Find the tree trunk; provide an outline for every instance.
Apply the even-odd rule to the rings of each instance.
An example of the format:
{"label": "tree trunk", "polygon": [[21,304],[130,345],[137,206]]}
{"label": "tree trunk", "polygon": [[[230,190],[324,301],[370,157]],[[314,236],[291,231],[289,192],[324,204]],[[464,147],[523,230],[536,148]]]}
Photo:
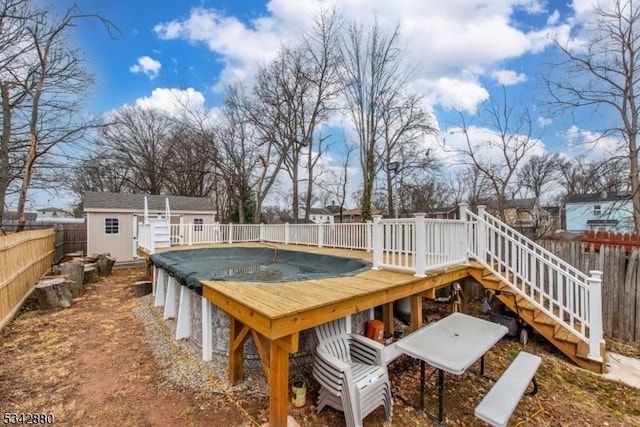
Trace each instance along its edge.
{"label": "tree trunk", "polygon": [[68,275],[69,279],[75,282],[81,286],[83,286],[84,280],[84,264],[77,262],[65,262],[60,265],[62,275]]}
{"label": "tree trunk", "polygon": [[72,282],[62,278],[41,280],[35,287],[35,293],[41,310],[44,310],[60,308],[67,308],[71,307],[73,298],[69,284]]}
{"label": "tree trunk", "polygon": [[133,290],[135,297],[141,297],[150,294],[152,291],[152,282],[150,281],[144,280],[146,281],[136,281],[133,286]]}
{"label": "tree trunk", "polygon": [[111,275],[113,266],[116,262],[116,258],[111,257],[110,254],[98,254],[96,261],[96,265],[99,276],[106,276]]}

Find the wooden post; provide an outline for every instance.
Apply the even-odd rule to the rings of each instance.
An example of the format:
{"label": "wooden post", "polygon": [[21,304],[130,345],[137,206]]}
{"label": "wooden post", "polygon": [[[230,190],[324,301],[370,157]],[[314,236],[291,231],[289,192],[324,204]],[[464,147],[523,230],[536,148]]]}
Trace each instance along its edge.
{"label": "wooden post", "polygon": [[394,313],[393,302],[391,302],[383,305],[383,316],[384,328],[386,332],[394,333]]}
{"label": "wooden post", "polygon": [[270,349],[270,366],[268,375],[270,392],[269,423],[270,427],[287,427],[288,398],[289,358],[289,350],[287,346],[289,342],[286,337],[271,342]]}
{"label": "wooden post", "polygon": [[238,320],[231,316],[229,318],[229,371],[229,380],[232,385],[239,383],[244,378],[244,344],[249,335],[248,332],[250,331],[248,327]]}
{"label": "wooden post", "polygon": [[422,327],[423,323],[423,304],[422,295],[412,295],[410,298],[411,311],[411,315],[410,324],[411,331],[415,331]]}

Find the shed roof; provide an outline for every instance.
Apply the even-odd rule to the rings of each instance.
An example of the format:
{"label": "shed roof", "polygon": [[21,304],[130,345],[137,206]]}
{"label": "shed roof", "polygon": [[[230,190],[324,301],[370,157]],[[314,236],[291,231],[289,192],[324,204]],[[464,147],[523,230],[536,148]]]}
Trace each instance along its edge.
{"label": "shed roof", "polygon": [[162,195],[153,195],[122,193],[94,192],[85,192],[83,205],[85,210],[117,209],[133,211],[143,211],[145,196],[147,197],[148,209],[153,210],[165,210],[165,199],[168,198],[171,211],[191,211],[214,212],[215,209],[211,201],[205,197],[193,197]]}

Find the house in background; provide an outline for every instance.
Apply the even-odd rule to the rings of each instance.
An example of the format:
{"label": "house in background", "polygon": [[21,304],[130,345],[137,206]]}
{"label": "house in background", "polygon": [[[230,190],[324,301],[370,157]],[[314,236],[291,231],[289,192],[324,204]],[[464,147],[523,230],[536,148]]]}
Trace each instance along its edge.
{"label": "house in background", "polygon": [[138,224],[144,221],[145,196],[147,198],[148,214],[150,219],[164,217],[167,198],[170,208],[170,224],[194,224],[194,234],[202,230],[201,225],[215,223],[216,217],[215,207],[207,197],[190,197],[98,192],[87,192],[84,194],[83,209],[86,217],[87,235],[87,254],[104,253],[109,253],[120,262],[132,261],[137,258],[137,248]]}
{"label": "house in background", "polygon": [[316,224],[334,224],[334,216],[331,211],[325,208],[311,208],[309,214],[309,220]]}
{"label": "house in background", "polygon": [[53,207],[48,207],[46,208],[38,209],[37,212],[38,218],[68,218],[73,216],[71,213],[59,208]]}
{"label": "house in background", "polygon": [[449,206],[445,207],[435,208],[430,210],[426,212],[426,217],[434,219],[459,219],[459,206]]}
{"label": "house in background", "polygon": [[573,195],[566,198],[564,209],[566,231],[580,233],[588,230],[595,231],[609,231],[627,233],[634,233],[633,210],[633,204],[629,193],[603,192],[595,194]]}

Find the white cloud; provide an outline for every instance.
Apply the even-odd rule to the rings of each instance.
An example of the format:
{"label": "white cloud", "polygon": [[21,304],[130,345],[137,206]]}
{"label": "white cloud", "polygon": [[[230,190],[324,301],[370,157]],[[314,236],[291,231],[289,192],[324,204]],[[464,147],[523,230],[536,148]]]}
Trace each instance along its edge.
{"label": "white cloud", "polygon": [[553,122],[553,120],[552,119],[548,117],[543,117],[541,116],[537,118],[538,124],[542,129],[549,127]]}
{"label": "white cloud", "polygon": [[138,58],[137,64],[131,66],[129,70],[133,73],[143,73],[147,75],[151,80],[158,76],[161,68],[161,63],[148,56],[143,56]]}
{"label": "white cloud", "polygon": [[[428,83],[422,85],[433,102],[448,108],[455,106],[472,112],[485,99],[487,92],[480,82],[497,65],[530,53],[540,52],[552,42],[551,35],[567,30],[559,24],[558,12],[545,10],[546,2],[539,0],[501,0],[481,1],[471,4],[466,0],[449,0],[445,2],[429,2],[410,0],[342,0],[340,7],[345,17],[367,24],[374,19],[391,30],[399,24],[403,42],[408,45],[410,60],[420,63],[420,74],[417,78]],[[315,14],[324,2],[292,0],[269,0],[266,5],[266,14],[244,22],[219,10],[201,7],[192,9],[188,17],[158,24],[154,29],[162,39],[182,39],[194,43],[204,43],[225,66],[217,83],[222,85],[236,79],[250,80],[255,73],[257,64],[271,59],[282,45],[298,42],[301,34],[311,28]],[[516,12],[539,16],[550,15],[543,27],[526,30],[512,19]],[[466,95],[449,83],[460,83],[472,92]],[[514,77],[521,80],[523,76],[518,74]]]}
{"label": "white cloud", "polygon": [[491,77],[499,84],[503,86],[508,86],[517,84],[523,82],[527,80],[527,76],[522,73],[518,73],[512,70],[501,70],[492,72]]}
{"label": "white cloud", "polygon": [[565,151],[572,156],[585,155],[588,159],[597,160],[614,157],[620,155],[620,148],[623,141],[616,137],[610,136],[604,136],[600,133],[582,129],[575,125],[562,132],[557,135],[564,139],[565,143]]}
{"label": "white cloud", "polygon": [[205,98],[202,93],[192,88],[183,89],[169,88],[155,88],[150,96],[137,99],[134,105],[144,108],[152,108],[162,110],[174,114],[178,114],[187,109],[198,111],[203,109],[205,102]]}

